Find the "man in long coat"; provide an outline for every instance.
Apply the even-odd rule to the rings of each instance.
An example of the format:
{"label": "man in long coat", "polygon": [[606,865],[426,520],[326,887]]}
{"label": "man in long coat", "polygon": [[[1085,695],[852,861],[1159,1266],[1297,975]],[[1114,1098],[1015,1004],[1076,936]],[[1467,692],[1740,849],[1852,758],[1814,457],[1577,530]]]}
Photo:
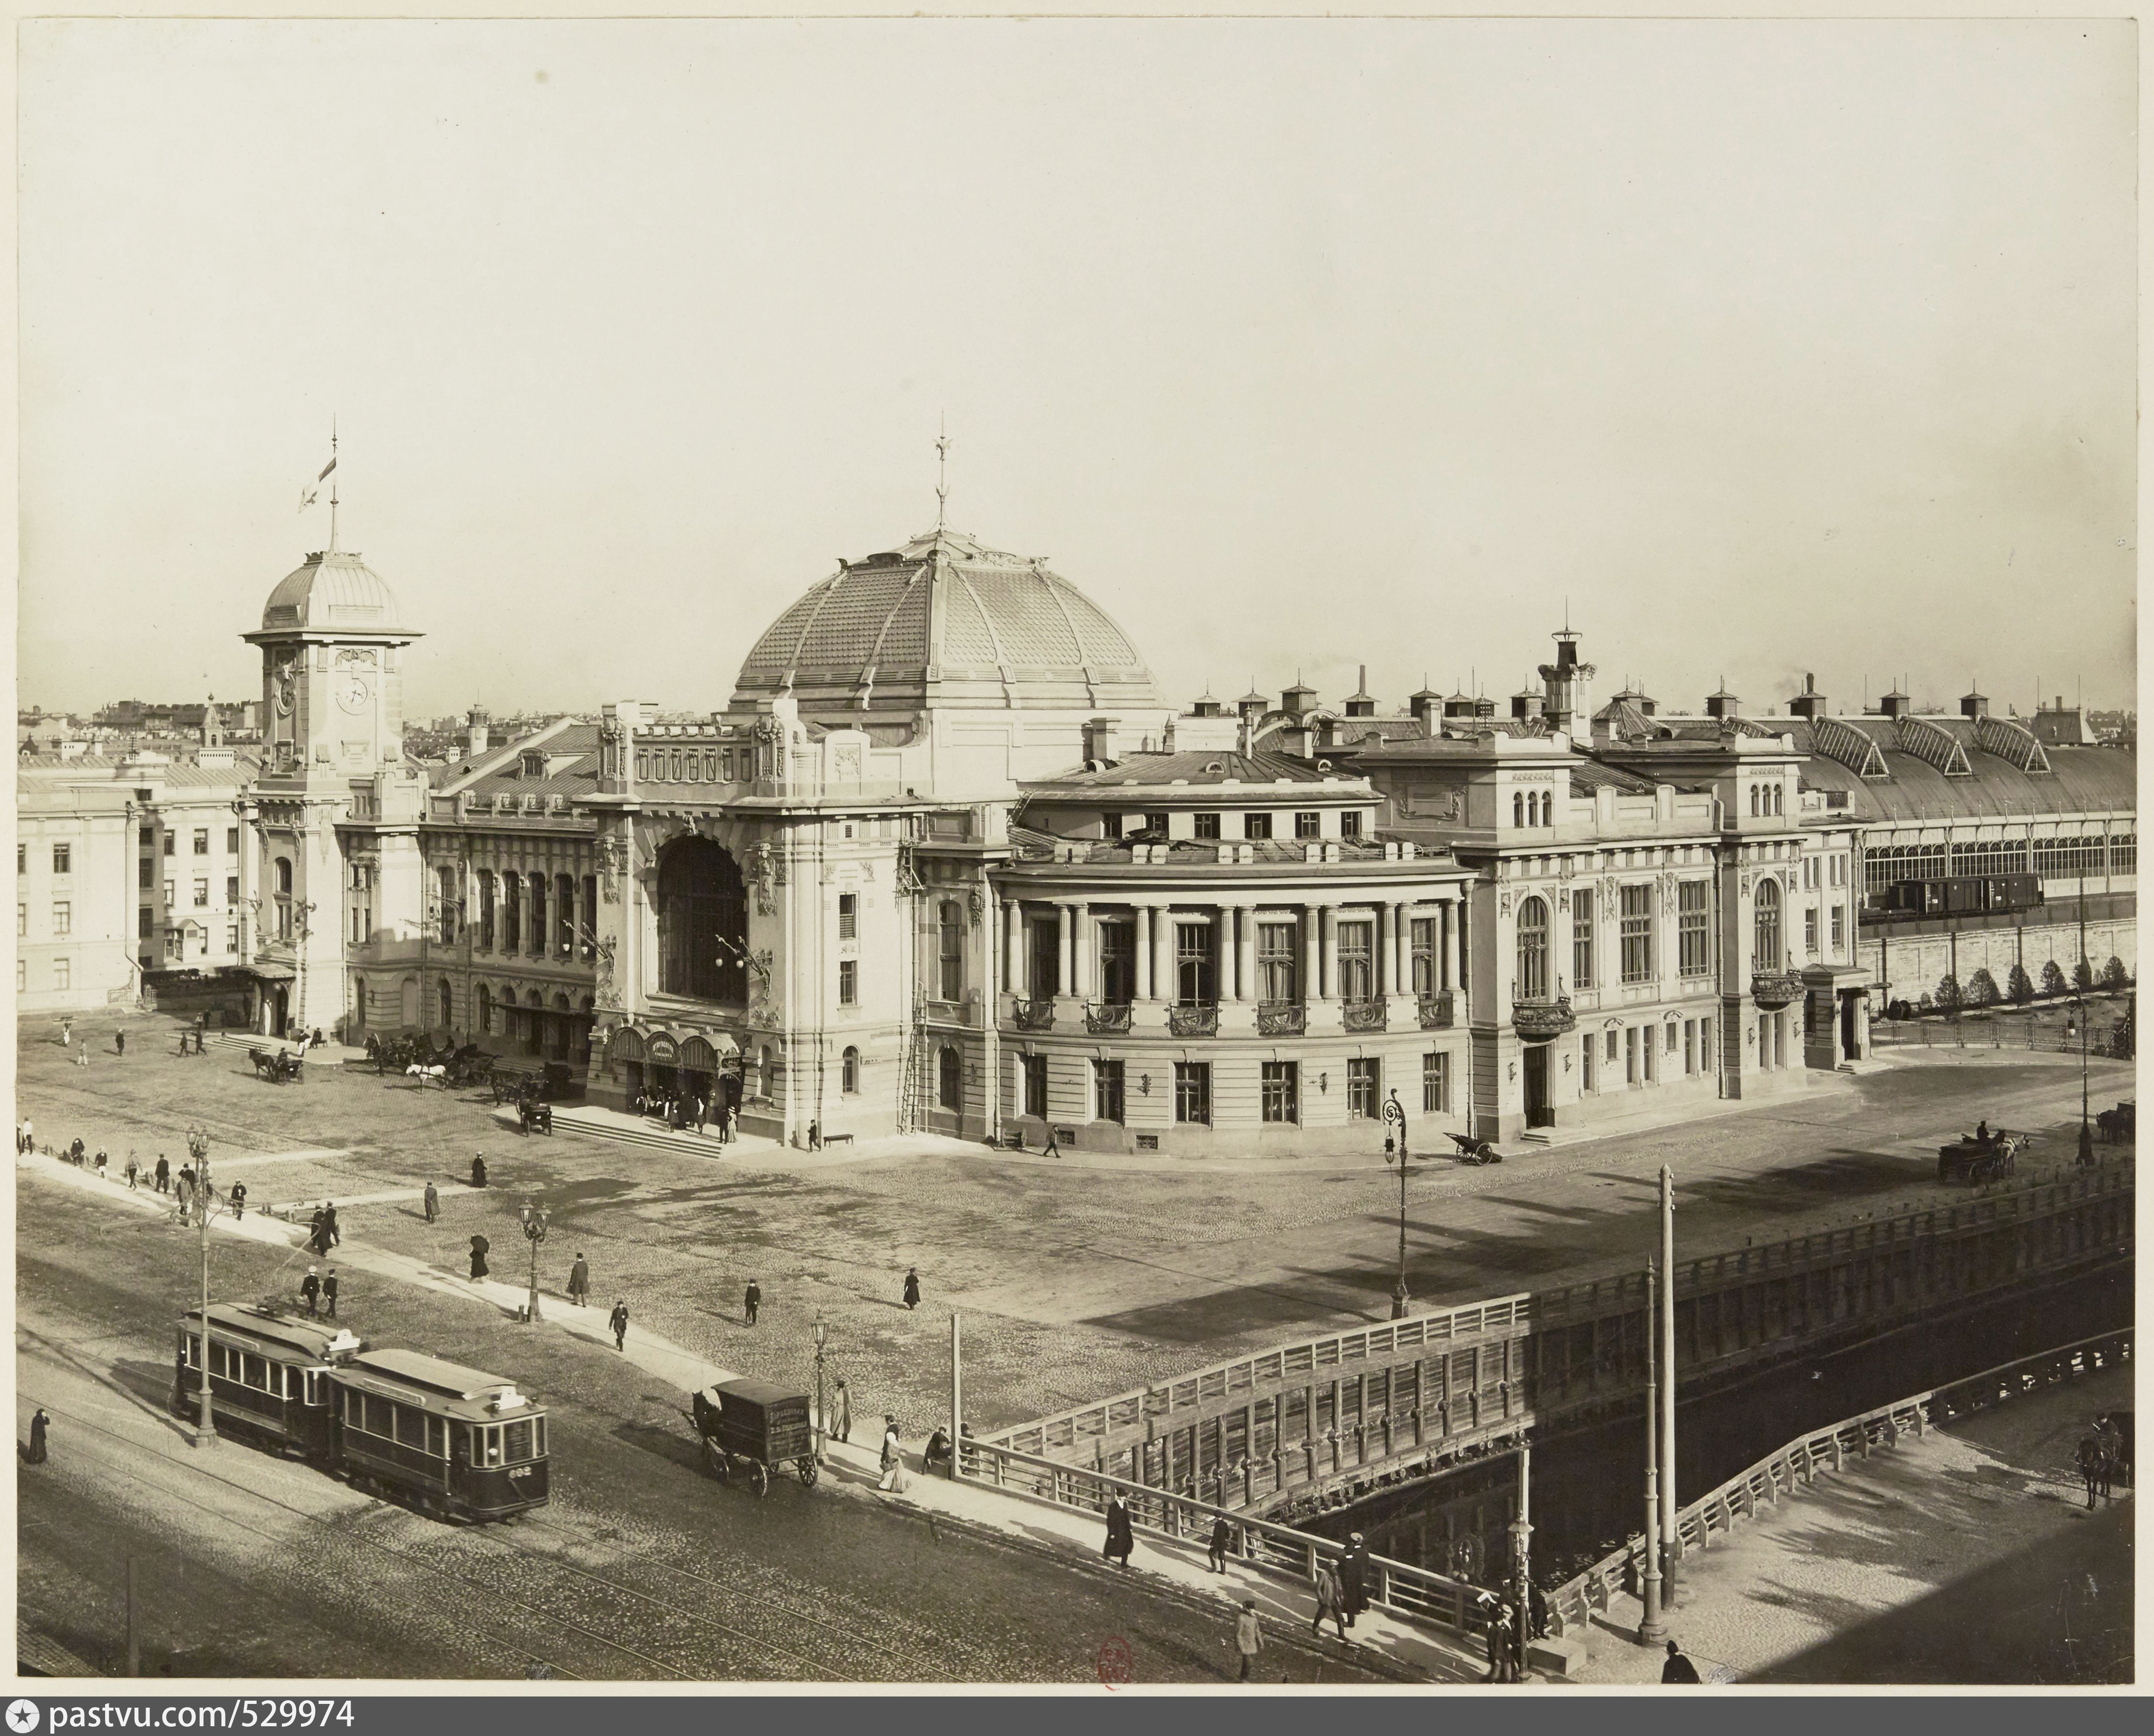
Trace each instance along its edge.
{"label": "man in long coat", "polygon": [[617,1351],[625,1352],[625,1339],[630,1323],[630,1312],[625,1300],[618,1300],[610,1316],[609,1324],[615,1337]]}
{"label": "man in long coat", "polygon": [[426,1185],[423,1201],[425,1220],[430,1224],[437,1220],[439,1209],[439,1195],[435,1184],[430,1180]]}
{"label": "man in long coat", "polygon": [[27,1462],[35,1464],[46,1462],[48,1453],[46,1438],[49,1419],[43,1409],[39,1407],[33,1413],[30,1425],[30,1437],[26,1455]]}
{"label": "man in long coat", "polygon": [[308,1314],[312,1316],[318,1312],[321,1284],[316,1268],[310,1266],[299,1287],[305,1302]]}
{"label": "man in long coat", "polygon": [[568,1280],[568,1293],[572,1302],[579,1307],[585,1306],[589,1285],[589,1271],[587,1260],[579,1251],[575,1256]]}
{"label": "man in long coat", "polygon": [[843,1443],[849,1441],[851,1417],[850,1396],[846,1380],[841,1378],[837,1381],[830,1437],[839,1442]]}
{"label": "man in long coat", "polygon": [[916,1269],[909,1269],[903,1284],[902,1300],[908,1311],[916,1309],[921,1300],[921,1285]]}
{"label": "man in long coat", "polygon": [[171,1174],[169,1163],[166,1156],[161,1153],[157,1159],[155,1170],[155,1184],[156,1190],[161,1194],[169,1191]]}
{"label": "man in long coat", "polygon": [[339,1281],[335,1269],[331,1267],[323,1280],[322,1290],[327,1318],[336,1318]]}
{"label": "man in long coat", "polygon": [[1349,1548],[1342,1554],[1339,1574],[1345,1626],[1354,1627],[1357,1615],[1368,1606],[1367,1588],[1370,1576],[1369,1555],[1363,1534],[1357,1532],[1351,1534]]}
{"label": "man in long coat", "polygon": [[1102,1558],[1118,1560],[1126,1570],[1134,1545],[1133,1527],[1129,1510],[1117,1489],[1111,1496],[1105,1514],[1105,1535]]}

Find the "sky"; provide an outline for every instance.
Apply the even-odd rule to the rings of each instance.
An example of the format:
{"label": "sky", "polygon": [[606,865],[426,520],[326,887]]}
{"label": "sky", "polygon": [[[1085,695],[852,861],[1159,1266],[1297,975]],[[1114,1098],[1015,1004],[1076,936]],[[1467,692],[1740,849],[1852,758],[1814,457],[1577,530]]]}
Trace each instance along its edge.
{"label": "sky", "polygon": [[2024,712],[2038,691],[2131,704],[2136,550],[2136,40],[2126,22],[1866,23],[1004,21],[334,23],[37,21],[21,27],[20,703],[258,696],[258,654],[241,641],[277,581],[327,541],[326,501],[298,509],[339,431],[339,546],[364,552],[413,627],[406,714],[592,707],[611,697],[719,708],[762,629],[835,566],[932,526],[937,425],[947,421],[949,521],[994,546],[1045,558],[1125,627],[1173,700],[1309,682],[1338,700],[1362,665],[1387,709],[1426,681],[1506,695],[1529,678],[1568,611],[1605,695],[1630,680],[1682,710],[1724,681],[1754,710],[1780,707],[1806,672],[1850,710],[1897,680],[1946,706],[1971,685]]}

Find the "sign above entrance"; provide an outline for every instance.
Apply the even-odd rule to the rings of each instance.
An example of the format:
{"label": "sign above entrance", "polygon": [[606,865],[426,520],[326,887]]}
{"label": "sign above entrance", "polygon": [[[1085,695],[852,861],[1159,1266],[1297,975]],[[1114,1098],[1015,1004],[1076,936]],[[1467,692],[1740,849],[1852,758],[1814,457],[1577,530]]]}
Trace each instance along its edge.
{"label": "sign above entrance", "polygon": [[663,1033],[651,1035],[647,1041],[646,1052],[648,1060],[654,1064],[671,1066],[676,1064],[678,1059],[678,1046],[674,1038]]}

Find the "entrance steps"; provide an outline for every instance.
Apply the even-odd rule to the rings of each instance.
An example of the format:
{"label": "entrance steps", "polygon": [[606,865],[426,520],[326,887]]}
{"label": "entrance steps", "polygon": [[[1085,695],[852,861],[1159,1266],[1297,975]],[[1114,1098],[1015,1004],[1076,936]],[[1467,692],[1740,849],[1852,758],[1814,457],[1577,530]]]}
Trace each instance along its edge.
{"label": "entrance steps", "polygon": [[[555,1107],[553,1119],[556,1132],[573,1132],[684,1157],[720,1159],[729,1154],[759,1153],[779,1149],[775,1141],[749,1135],[739,1134],[729,1143],[722,1144],[712,1132],[699,1135],[692,1130],[675,1133],[645,1117],[630,1116],[594,1106]],[[496,1110],[495,1119],[513,1129],[518,1123],[513,1107]]]}

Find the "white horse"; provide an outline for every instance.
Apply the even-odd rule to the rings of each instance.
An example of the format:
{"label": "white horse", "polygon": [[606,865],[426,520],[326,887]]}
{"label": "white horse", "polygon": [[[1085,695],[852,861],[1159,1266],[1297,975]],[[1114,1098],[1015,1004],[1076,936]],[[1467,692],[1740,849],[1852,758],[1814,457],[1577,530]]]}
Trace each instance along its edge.
{"label": "white horse", "polygon": [[422,1087],[429,1082],[444,1089],[447,1088],[447,1067],[442,1064],[425,1065],[415,1063],[407,1066],[405,1071],[406,1076],[420,1079]]}

